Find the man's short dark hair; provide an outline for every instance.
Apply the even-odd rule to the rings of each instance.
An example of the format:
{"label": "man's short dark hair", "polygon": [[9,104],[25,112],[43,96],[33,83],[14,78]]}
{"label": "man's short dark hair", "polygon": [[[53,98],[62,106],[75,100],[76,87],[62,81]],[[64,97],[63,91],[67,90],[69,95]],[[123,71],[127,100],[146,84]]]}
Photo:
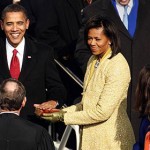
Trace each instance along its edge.
{"label": "man's short dark hair", "polygon": [[[3,81],[0,87],[0,109],[5,110],[13,111],[18,110],[21,108],[22,102],[24,99],[26,95],[26,92],[24,86],[23,87],[22,83],[15,79],[9,78],[11,79],[7,79]],[[11,88],[7,85],[10,83],[10,84],[12,83],[14,84],[13,88]]]}
{"label": "man's short dark hair", "polygon": [[1,17],[2,20],[4,20],[6,16],[6,13],[11,12],[21,12],[26,16],[24,17],[28,18],[27,12],[25,8],[22,6],[18,4],[11,4],[7,6],[3,9]]}

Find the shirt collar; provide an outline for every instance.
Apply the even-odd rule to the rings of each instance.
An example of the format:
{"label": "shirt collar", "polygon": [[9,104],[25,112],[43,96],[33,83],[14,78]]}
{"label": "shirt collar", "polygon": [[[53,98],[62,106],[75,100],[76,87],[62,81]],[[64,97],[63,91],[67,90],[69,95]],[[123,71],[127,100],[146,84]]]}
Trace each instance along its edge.
{"label": "shirt collar", "polygon": [[15,114],[19,116],[19,113],[15,111],[16,112],[12,111],[2,111],[4,112],[0,112],[0,114]]}
{"label": "shirt collar", "polygon": [[[133,6],[133,0],[130,0],[128,4],[128,7],[132,8]],[[116,4],[121,6],[123,6],[119,4],[117,0],[113,0],[111,1],[116,1]]]}
{"label": "shirt collar", "polygon": [[16,48],[12,47],[14,46],[10,45],[10,44],[6,38],[6,50],[11,51],[11,53],[15,48],[18,52],[18,54],[22,56],[23,56],[24,48],[25,43],[25,39],[24,36],[22,40]]}

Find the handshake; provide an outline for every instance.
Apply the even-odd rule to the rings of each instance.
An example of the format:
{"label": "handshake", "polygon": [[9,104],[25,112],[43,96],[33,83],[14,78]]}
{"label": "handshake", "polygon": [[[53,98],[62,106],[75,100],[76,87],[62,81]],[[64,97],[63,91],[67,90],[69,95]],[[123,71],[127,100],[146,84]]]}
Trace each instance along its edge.
{"label": "handshake", "polygon": [[66,112],[60,109],[55,109],[55,108],[48,110],[50,109],[46,109],[44,110],[39,108],[35,108],[35,113],[38,117],[39,116],[44,119],[49,121],[54,122],[62,121],[63,123],[64,119],[64,114]]}

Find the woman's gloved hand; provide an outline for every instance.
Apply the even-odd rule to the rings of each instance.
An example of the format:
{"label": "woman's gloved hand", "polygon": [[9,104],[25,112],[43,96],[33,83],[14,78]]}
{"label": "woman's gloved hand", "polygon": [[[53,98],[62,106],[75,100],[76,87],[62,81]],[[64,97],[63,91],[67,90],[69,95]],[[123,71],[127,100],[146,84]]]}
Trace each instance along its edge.
{"label": "woman's gloved hand", "polygon": [[61,110],[59,112],[49,113],[43,113],[41,117],[46,120],[53,122],[55,122],[62,121],[63,123],[64,119],[64,113],[67,113],[65,111]]}

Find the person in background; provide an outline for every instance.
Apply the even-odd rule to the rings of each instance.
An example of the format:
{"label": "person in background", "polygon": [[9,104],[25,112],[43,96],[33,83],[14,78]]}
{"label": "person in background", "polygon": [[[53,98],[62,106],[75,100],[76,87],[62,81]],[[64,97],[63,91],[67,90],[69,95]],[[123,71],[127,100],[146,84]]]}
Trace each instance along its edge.
{"label": "person in background", "polygon": [[[27,29],[27,34],[33,37],[38,41],[42,42],[54,48],[54,51],[55,59],[71,70],[78,78],[83,81],[83,75],[79,67],[74,59],[74,52],[78,36],[78,32],[80,28],[81,24],[81,11],[84,7],[88,5],[87,1],[85,0],[31,0],[21,0],[19,4],[26,8],[30,21],[30,25],[28,31]],[[82,100],[79,98],[81,95],[82,87],[75,82],[64,70],[57,65],[57,68],[60,75],[60,77],[67,91],[67,97],[65,103],[68,107],[69,106],[76,102]],[[65,126],[61,124],[63,123],[59,123],[58,128],[58,132],[60,136],[64,130],[59,126]],[[74,144],[70,144],[71,148],[71,149]],[[57,126],[55,122],[55,129],[56,127]],[[71,140],[71,143],[73,143],[73,140]],[[61,135],[60,137],[59,135],[59,139],[60,140]]]}
{"label": "person in background", "polygon": [[[35,0],[21,0],[19,4],[26,8],[30,21],[30,25],[28,30],[27,31],[28,36],[32,37],[36,40],[53,47],[54,49],[54,57],[63,65],[68,68],[78,77],[82,80],[83,78],[81,71],[76,63],[74,59],[74,52],[79,30],[81,23],[81,10],[84,6],[83,7],[83,2],[80,0]],[[75,99],[80,96],[82,89],[64,70],[57,65],[56,65],[60,75],[62,81],[64,85],[67,90],[67,98],[65,102],[67,106],[73,104],[74,99]],[[76,89],[76,91],[73,90]]]}
{"label": "person in background", "polygon": [[[94,0],[89,2],[88,0],[41,0],[36,0],[36,2],[33,0],[20,0],[20,4],[26,8],[29,16],[30,22],[30,26],[27,32],[28,35],[33,37],[37,40],[53,47],[54,49],[55,59],[57,59],[63,65],[69,69],[82,81],[83,81],[83,75],[79,67],[74,58],[74,53],[78,36],[78,32],[81,26],[81,17],[82,9],[88,5],[96,1]],[[81,96],[80,94],[82,90],[82,88],[61,68],[57,65],[58,66],[58,70],[60,74],[61,79],[67,90],[67,95],[66,106],[67,104],[69,106],[73,104],[75,99]],[[43,17],[46,15],[47,13],[47,17]],[[73,90],[76,89],[76,91]]]}
{"label": "person in background", "polygon": [[27,91],[27,96],[28,102],[25,108],[21,112],[21,117],[25,118],[43,126],[47,128],[49,124],[43,120],[39,120],[34,114],[34,104],[39,104],[43,109],[46,108],[48,103],[51,107],[51,109],[57,107],[61,107],[63,104],[66,97],[66,90],[60,79],[59,74],[55,65],[53,55],[53,49],[46,45],[35,41],[25,35],[26,31],[29,26],[29,20],[27,16],[26,10],[20,5],[16,4],[13,4],[6,6],[2,13],[1,28],[5,32],[5,37],[0,39],[0,80],[0,84],[4,80],[11,77],[17,79],[23,83]]}
{"label": "person in background", "polygon": [[144,146],[144,150],[149,150],[150,146],[150,131],[148,131],[145,136]]}
{"label": "person in background", "polygon": [[81,150],[94,150],[92,149],[100,150],[131,150],[134,142],[135,142],[133,130],[126,111],[127,105],[127,93],[130,81],[130,70],[127,62],[123,55],[119,52],[120,50],[119,37],[118,39],[117,29],[115,25],[110,18],[96,16],[89,19],[86,25],[84,34],[85,36],[85,41],[87,45],[93,54],[90,58],[88,62],[86,73],[84,78],[83,97],[81,102],[77,104],[63,109],[58,112],[52,113],[46,113],[40,114],[42,118],[53,122],[57,121],[61,121],[68,125],[80,125],[82,130],[81,139]]}
{"label": "person in background", "polygon": [[140,72],[138,81],[136,89],[136,103],[135,107],[136,109],[139,113],[141,118],[142,118],[139,130],[139,137],[138,141],[134,144],[133,149],[134,150],[144,150],[144,148],[145,138],[148,131],[150,131],[150,65],[148,64],[142,68]]}
{"label": "person in background", "polygon": [[21,82],[15,79],[10,78],[3,81],[0,86],[0,149],[3,150],[9,149],[10,150],[38,150],[55,150],[53,142],[50,136],[46,130],[46,129],[38,125],[23,119],[20,117],[20,113],[25,106],[27,101],[26,96],[26,92],[24,87]]}
{"label": "person in background", "polygon": [[[85,73],[87,62],[91,54],[90,50],[86,45],[84,41],[84,26],[86,22],[89,18],[98,14],[99,15],[109,17],[116,23],[120,38],[121,44],[121,52],[126,59],[130,67],[131,71],[131,78],[132,78],[128,94],[128,106],[127,111],[135,132],[137,139],[138,135],[136,133],[139,133],[138,132],[140,121],[138,118],[138,114],[134,111],[133,111],[135,95],[135,91],[137,80],[138,75],[141,69],[145,64],[149,63],[150,53],[149,54],[150,40],[150,16],[149,18],[150,11],[149,7],[150,5],[150,1],[148,0],[97,0],[97,1],[90,5],[84,9],[83,10],[82,26],[79,32],[79,36],[75,52],[75,58],[79,65],[82,69],[84,74]],[[128,23],[128,27],[125,26],[123,22],[123,17],[125,13],[124,8],[127,8]]]}
{"label": "person in background", "polygon": [[97,0],[81,0],[83,3],[84,8],[85,7],[91,4]]}
{"label": "person in background", "polygon": [[[80,28],[81,24],[81,10],[85,7],[91,3],[95,1],[96,0],[94,0],[89,3],[88,4],[88,0],[55,0],[56,1],[50,0],[37,0],[36,2],[33,0],[20,0],[20,4],[26,8],[28,12],[29,18],[31,22],[29,29],[27,33],[31,36],[42,42],[51,46],[54,48],[56,58],[57,58],[62,61],[61,62],[65,63],[65,60],[73,59],[73,56],[78,36],[78,32]],[[49,15],[46,17],[42,17],[46,14]]]}

